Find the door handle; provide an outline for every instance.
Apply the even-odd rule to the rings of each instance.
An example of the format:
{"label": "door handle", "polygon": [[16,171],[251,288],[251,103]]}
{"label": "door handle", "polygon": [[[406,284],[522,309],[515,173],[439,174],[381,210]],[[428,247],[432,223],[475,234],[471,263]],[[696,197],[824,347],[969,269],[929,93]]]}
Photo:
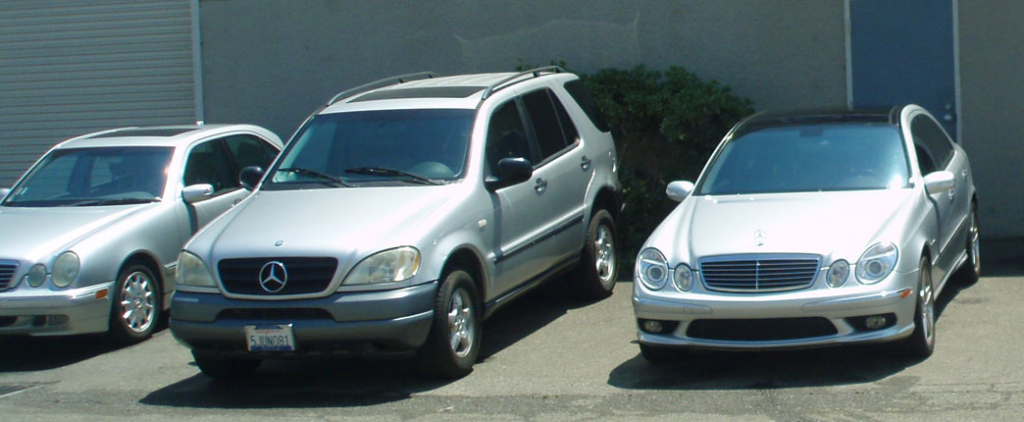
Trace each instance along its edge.
{"label": "door handle", "polygon": [[584,171],[588,171],[590,169],[592,162],[592,160],[585,156],[582,157],[581,167]]}
{"label": "door handle", "polygon": [[965,180],[968,176],[968,170],[964,169],[963,171],[962,169],[962,176]]}
{"label": "door handle", "polygon": [[535,189],[537,193],[542,193],[545,191],[548,184],[546,180],[542,178],[538,178],[536,182]]}

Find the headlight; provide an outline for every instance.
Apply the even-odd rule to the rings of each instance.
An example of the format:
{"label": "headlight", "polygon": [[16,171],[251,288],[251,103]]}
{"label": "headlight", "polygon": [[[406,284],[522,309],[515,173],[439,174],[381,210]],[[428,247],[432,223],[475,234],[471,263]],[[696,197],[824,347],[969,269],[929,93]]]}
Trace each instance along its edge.
{"label": "headlight", "polygon": [[891,243],[879,243],[867,249],[859,259],[856,268],[856,274],[858,281],[864,284],[873,284],[878,282],[883,279],[891,273],[897,263],[898,253],[896,246]]}
{"label": "headlight", "polygon": [[52,277],[54,285],[61,288],[66,287],[72,283],[79,273],[80,267],[80,262],[78,256],[72,252],[68,251],[61,254],[54,263],[53,268]]}
{"label": "headlight", "polygon": [[176,285],[201,287],[216,287],[215,283],[207,266],[198,256],[186,251],[182,251],[179,255],[175,278]]}
{"label": "headlight", "polygon": [[379,252],[363,260],[351,270],[342,285],[362,285],[405,281],[416,275],[420,262],[420,254],[418,250],[410,246],[405,246]]}
{"label": "headlight", "polygon": [[668,270],[667,261],[660,251],[653,248],[649,248],[642,251],[639,256],[637,266],[637,276],[644,285],[653,290],[659,290],[664,287],[668,279]]}
{"label": "headlight", "polygon": [[693,274],[690,268],[684,264],[680,264],[675,268],[673,280],[676,287],[681,291],[688,291],[692,286]]}
{"label": "headlight", "polygon": [[847,261],[843,260],[834,261],[828,270],[826,279],[828,286],[834,288],[840,287],[847,279],[850,272],[850,267]]}
{"label": "headlight", "polygon": [[27,275],[27,281],[30,287],[40,287],[45,281],[47,274],[46,267],[42,264],[35,264],[29,271]]}

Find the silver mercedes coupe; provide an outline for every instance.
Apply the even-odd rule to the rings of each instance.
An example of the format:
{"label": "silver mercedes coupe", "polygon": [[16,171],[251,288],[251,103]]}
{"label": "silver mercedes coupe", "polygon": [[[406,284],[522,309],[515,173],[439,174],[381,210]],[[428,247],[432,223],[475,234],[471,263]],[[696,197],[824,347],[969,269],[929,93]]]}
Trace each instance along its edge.
{"label": "silver mercedes coupe", "polygon": [[117,129],[80,136],[53,147],[12,188],[0,190],[0,335],[48,336],[108,332],[119,341],[134,342],[150,337],[163,311],[169,306],[178,253],[183,243],[202,226],[250,194],[238,181],[239,169],[248,166],[267,166],[283,147],[279,138],[265,129],[247,125],[204,125]]}
{"label": "silver mercedes coupe", "polygon": [[935,300],[958,269],[965,280],[973,283],[980,274],[977,197],[967,156],[923,107],[909,105],[882,112],[832,112],[789,114],[757,114],[737,124],[718,146],[696,183],[678,180],[667,185],[667,196],[681,202],[649,237],[636,260],[633,301],[641,353],[647,360],[657,363],[678,358],[679,349],[695,348],[741,350],[783,349],[859,343],[897,341],[908,355],[923,358],[932,354],[935,342]]}

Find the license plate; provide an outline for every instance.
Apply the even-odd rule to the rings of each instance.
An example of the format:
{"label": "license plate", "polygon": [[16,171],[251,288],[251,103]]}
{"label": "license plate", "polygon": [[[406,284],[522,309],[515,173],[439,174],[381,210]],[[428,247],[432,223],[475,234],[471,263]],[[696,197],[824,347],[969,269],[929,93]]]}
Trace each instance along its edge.
{"label": "license plate", "polygon": [[286,352],[295,350],[295,342],[291,324],[287,325],[269,325],[245,326],[247,345],[249,352]]}

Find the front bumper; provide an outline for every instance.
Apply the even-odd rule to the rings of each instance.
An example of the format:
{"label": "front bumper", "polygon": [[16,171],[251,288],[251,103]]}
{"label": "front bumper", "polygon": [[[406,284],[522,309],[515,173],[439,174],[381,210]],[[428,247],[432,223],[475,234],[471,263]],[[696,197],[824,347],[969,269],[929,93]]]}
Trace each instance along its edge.
{"label": "front bumper", "polygon": [[[707,349],[740,350],[761,350],[817,347],[846,344],[892,341],[909,336],[914,330],[913,318],[916,304],[915,289],[901,286],[910,285],[917,277],[916,273],[895,276],[907,279],[905,283],[885,283],[888,287],[807,291],[770,294],[719,294],[709,293],[682,295],[678,297],[656,296],[648,294],[637,287],[632,298],[635,315],[638,321],[638,341],[646,345],[679,346]],[[896,319],[878,328],[868,328],[864,322],[864,317],[880,315]],[[644,329],[642,323],[649,320],[660,321],[666,329],[662,332],[655,333]],[[763,333],[751,332],[757,330],[772,331]]]}
{"label": "front bumper", "polygon": [[60,336],[104,332],[108,330],[111,307],[113,281],[81,288],[55,291],[37,290],[14,290],[0,293],[0,335]]}
{"label": "front bumper", "polygon": [[[433,307],[437,286],[435,282],[400,289],[385,291],[338,293],[323,298],[294,300],[246,300],[230,299],[218,294],[211,294],[176,292],[171,302],[170,330],[178,341],[193,349],[194,353],[209,357],[243,356],[278,357],[301,356],[316,354],[401,355],[415,351],[425,342],[433,320]],[[247,351],[245,331],[246,325],[291,324],[296,344],[295,352],[255,354]]]}

